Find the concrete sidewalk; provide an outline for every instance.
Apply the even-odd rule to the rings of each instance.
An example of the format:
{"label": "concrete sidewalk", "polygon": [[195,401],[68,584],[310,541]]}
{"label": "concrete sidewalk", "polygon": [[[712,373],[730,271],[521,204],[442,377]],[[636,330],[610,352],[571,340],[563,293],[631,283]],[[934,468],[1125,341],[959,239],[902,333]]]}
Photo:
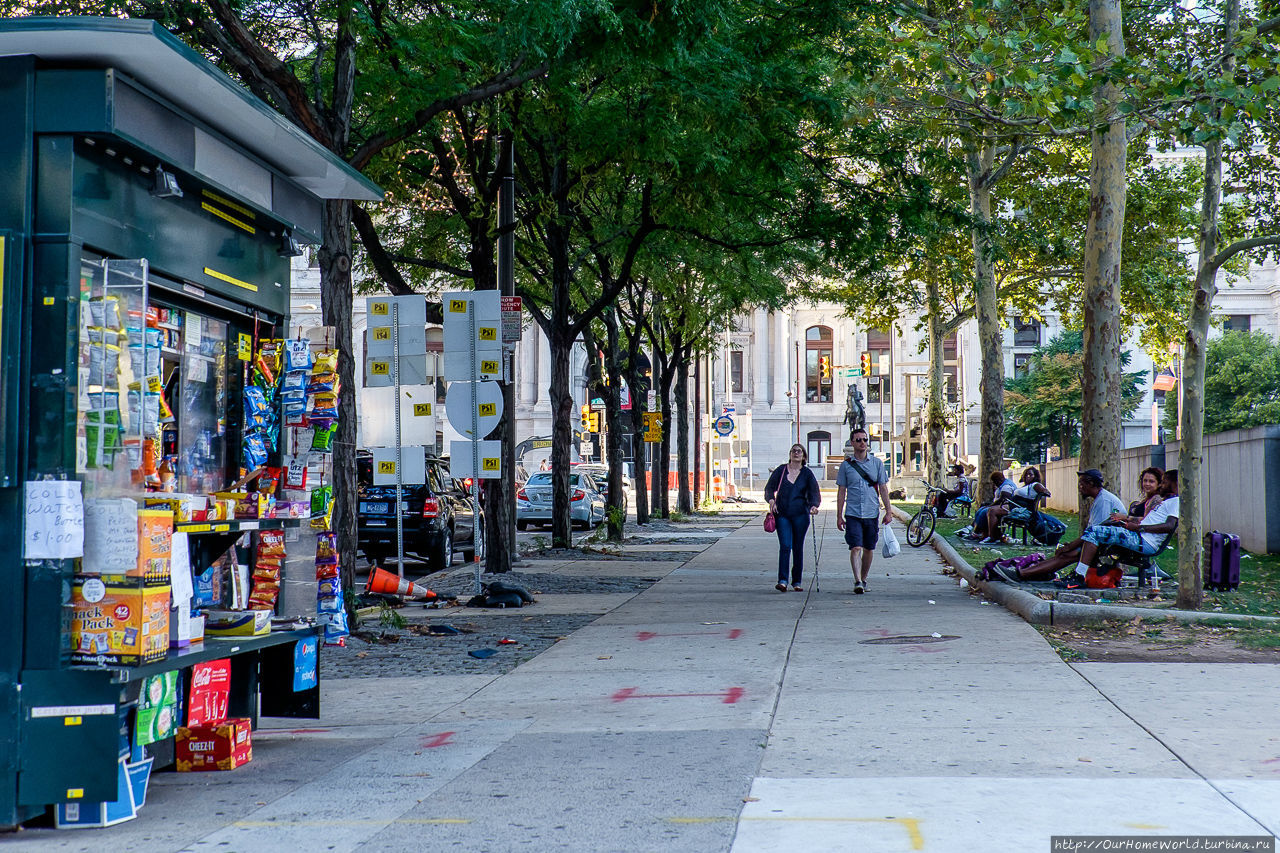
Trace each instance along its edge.
{"label": "concrete sidewalk", "polygon": [[1051,835],[1273,834],[1280,830],[1280,669],[1272,665],[1064,664],[1032,627],[945,577],[933,549],[909,549],[892,561],[877,557],[867,595],[853,595],[847,550],[829,512],[814,524],[821,538],[820,593],[809,576],[804,593],[774,591],[777,541],[752,520],[684,563],[647,562],[644,572],[663,579],[507,675],[348,679],[322,682],[324,718],[316,725],[270,720],[255,735],[254,762],[229,774],[159,774],[138,820],[102,831],[26,832],[5,840],[25,850],[484,851],[1010,851],[1049,850]]}

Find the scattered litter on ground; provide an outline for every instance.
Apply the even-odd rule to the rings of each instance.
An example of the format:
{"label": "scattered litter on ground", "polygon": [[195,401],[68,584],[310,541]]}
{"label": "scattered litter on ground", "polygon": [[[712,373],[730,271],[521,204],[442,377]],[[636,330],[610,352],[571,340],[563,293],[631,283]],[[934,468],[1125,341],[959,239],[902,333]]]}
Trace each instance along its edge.
{"label": "scattered litter on ground", "polygon": [[498,653],[496,649],[488,648],[482,648],[468,651],[468,655],[474,658],[481,659],[487,659]]}
{"label": "scattered litter on ground", "polygon": [[933,605],[935,605],[937,601],[933,600],[928,600],[928,604]]}

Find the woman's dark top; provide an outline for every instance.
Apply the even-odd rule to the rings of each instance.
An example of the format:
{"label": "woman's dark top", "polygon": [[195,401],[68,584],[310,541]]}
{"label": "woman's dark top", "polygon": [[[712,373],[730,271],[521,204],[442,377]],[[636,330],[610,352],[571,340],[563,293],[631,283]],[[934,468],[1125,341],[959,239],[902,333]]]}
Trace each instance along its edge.
{"label": "woman's dark top", "polygon": [[786,476],[787,464],[783,464],[773,472],[766,485],[764,495],[766,501],[776,500],[778,514],[790,517],[809,513],[809,507],[818,507],[822,501],[818,481],[813,473],[807,466],[802,467],[794,483],[790,482]]}

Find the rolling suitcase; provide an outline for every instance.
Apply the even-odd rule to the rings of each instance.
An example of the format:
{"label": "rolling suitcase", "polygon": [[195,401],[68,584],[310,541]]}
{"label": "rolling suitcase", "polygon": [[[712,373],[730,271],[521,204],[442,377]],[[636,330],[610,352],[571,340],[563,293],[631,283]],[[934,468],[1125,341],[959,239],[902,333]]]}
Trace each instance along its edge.
{"label": "rolling suitcase", "polygon": [[1205,534],[1202,570],[1204,588],[1217,591],[1226,591],[1238,588],[1240,581],[1240,546],[1239,537],[1233,534],[1221,533],[1216,530]]}

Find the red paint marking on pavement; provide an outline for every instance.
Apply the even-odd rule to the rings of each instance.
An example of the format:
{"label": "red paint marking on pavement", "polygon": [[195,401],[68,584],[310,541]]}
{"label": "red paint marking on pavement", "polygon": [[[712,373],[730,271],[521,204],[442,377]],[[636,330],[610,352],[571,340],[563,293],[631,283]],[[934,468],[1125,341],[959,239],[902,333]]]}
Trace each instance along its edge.
{"label": "red paint marking on pavement", "polygon": [[901,648],[905,651],[924,653],[939,653],[947,650],[933,646],[913,645],[911,646],[904,646]]}
{"label": "red paint marking on pavement", "polygon": [[640,631],[636,633],[636,640],[644,642],[659,637],[690,637],[695,636],[716,637],[724,635],[729,639],[737,639],[743,635],[743,630],[738,628],[731,629],[726,632],[719,631],[713,632],[688,632],[668,633],[662,634],[649,631]]}
{"label": "red paint marking on pavement", "polygon": [[629,687],[621,689],[611,696],[611,700],[616,703],[635,698],[678,698],[701,697],[720,697],[723,704],[734,704],[745,696],[745,690],[740,687],[731,687],[724,691],[709,693],[642,694],[637,692],[638,688]]}
{"label": "red paint marking on pavement", "polygon": [[1267,764],[1280,762],[1280,757],[1274,757],[1272,758],[1263,760],[1259,763]]}
{"label": "red paint marking on pavement", "polygon": [[879,637],[887,637],[891,636],[891,632],[886,629],[869,629],[864,631],[861,633]]}
{"label": "red paint marking on pavement", "polygon": [[450,740],[455,733],[454,731],[448,731],[435,734],[424,739],[420,745],[424,748],[435,748],[451,744]]}
{"label": "red paint marking on pavement", "polygon": [[327,733],[331,731],[330,729],[319,728],[321,729],[304,729],[282,730],[274,730],[279,733],[298,734]]}

